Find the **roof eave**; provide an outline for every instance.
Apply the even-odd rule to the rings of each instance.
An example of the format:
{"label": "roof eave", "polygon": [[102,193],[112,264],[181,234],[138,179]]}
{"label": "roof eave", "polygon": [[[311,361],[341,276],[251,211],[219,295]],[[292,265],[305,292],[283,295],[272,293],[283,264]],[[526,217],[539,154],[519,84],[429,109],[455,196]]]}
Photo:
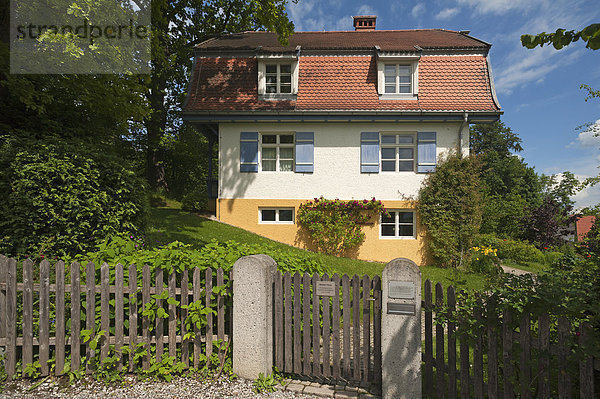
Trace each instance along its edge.
{"label": "roof eave", "polygon": [[376,110],[302,110],[290,111],[260,110],[258,111],[185,111],[181,114],[184,120],[191,123],[208,122],[257,122],[261,121],[284,122],[313,122],[334,121],[343,122],[347,121],[364,122],[406,122],[410,121],[427,122],[462,122],[467,113],[469,123],[490,123],[498,120],[504,111],[478,110],[440,110],[428,111],[406,110],[402,111],[394,110],[386,111]]}

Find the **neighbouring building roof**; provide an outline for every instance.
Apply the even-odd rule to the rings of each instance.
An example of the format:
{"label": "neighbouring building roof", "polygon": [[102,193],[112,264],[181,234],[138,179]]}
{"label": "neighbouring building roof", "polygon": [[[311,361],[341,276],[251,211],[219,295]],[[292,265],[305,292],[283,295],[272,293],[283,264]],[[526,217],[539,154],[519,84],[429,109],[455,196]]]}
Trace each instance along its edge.
{"label": "neighbouring building roof", "polygon": [[[280,45],[275,34],[264,32],[245,32],[208,40],[197,45],[195,63],[184,113],[215,111],[345,111],[423,111],[482,112],[501,113],[495,98],[489,65],[486,56],[491,45],[460,32],[441,30],[400,30],[394,31],[300,32],[292,35],[287,46]],[[378,51],[389,52],[419,53],[420,57],[418,65],[418,97],[410,100],[381,100],[377,90],[377,55]],[[300,50],[299,62],[298,91],[295,100],[260,100],[258,93],[258,61],[255,55],[266,52],[280,53]],[[323,54],[301,55],[306,50],[323,50]],[[350,51],[363,49],[363,53],[351,55]],[[336,54],[329,54],[324,50],[336,50]],[[429,49],[436,53],[427,54],[424,49]]]}
{"label": "neighbouring building roof", "polygon": [[595,216],[581,216],[576,222],[576,237],[577,241],[582,241],[589,232],[593,226],[595,222],[596,218]]}

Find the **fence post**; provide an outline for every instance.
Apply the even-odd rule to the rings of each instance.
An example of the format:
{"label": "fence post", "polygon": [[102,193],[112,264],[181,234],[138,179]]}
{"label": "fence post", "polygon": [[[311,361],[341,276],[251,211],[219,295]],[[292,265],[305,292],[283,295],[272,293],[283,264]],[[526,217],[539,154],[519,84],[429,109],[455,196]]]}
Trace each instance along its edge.
{"label": "fence post", "polygon": [[382,272],[382,295],[383,305],[381,334],[382,352],[382,398],[420,398],[422,394],[421,365],[421,272],[418,266],[411,260],[404,258],[396,258],[388,263]]}
{"label": "fence post", "polygon": [[260,373],[267,375],[271,373],[273,364],[273,290],[274,274],[277,270],[275,261],[267,255],[252,255],[243,257],[237,260],[233,267],[233,372],[243,378],[256,379]]}

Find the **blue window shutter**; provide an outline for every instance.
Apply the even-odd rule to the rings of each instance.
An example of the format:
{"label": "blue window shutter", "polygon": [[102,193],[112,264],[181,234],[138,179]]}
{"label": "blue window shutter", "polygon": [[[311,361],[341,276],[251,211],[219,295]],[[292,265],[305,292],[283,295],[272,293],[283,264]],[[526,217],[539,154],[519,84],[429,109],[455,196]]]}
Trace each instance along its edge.
{"label": "blue window shutter", "polygon": [[437,159],[436,150],[436,132],[418,132],[417,142],[418,150],[418,172],[421,173],[434,172],[436,169],[436,163]]}
{"label": "blue window shutter", "polygon": [[379,132],[361,132],[361,173],[379,173]]}
{"label": "blue window shutter", "polygon": [[258,132],[241,132],[240,137],[240,172],[258,172]]}
{"label": "blue window shutter", "polygon": [[314,173],[314,132],[296,132],[295,139],[295,173]]}

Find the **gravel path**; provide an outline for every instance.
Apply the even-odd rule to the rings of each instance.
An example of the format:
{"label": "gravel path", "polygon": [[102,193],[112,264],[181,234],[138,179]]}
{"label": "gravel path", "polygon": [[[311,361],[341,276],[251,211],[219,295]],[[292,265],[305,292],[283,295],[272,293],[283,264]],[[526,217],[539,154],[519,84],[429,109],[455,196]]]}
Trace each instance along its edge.
{"label": "gravel path", "polygon": [[213,399],[238,398],[316,399],[316,396],[299,394],[289,391],[279,391],[268,394],[257,394],[252,391],[252,382],[240,378],[230,381],[225,377],[215,381],[203,381],[191,378],[176,378],[170,382],[136,381],[134,377],[126,377],[124,384],[108,385],[92,380],[79,381],[70,386],[67,379],[50,379],[31,391],[27,391],[35,384],[27,380],[20,380],[12,382],[6,384],[3,391],[0,395],[0,399],[17,398],[65,398],[80,399],[113,398],[168,399],[193,398]]}

